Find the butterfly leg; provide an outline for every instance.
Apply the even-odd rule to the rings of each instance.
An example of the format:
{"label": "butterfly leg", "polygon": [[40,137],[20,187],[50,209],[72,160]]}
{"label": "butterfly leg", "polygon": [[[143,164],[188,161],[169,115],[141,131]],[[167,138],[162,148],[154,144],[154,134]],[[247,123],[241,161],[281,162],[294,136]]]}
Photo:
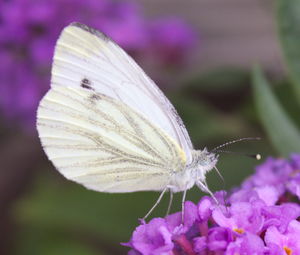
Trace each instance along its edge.
{"label": "butterfly leg", "polygon": [[210,190],[207,185],[207,184],[204,183],[200,181],[199,182],[198,180],[197,185],[200,189],[200,190],[205,192],[209,194],[213,199],[216,203],[218,205],[220,204],[216,197],[214,195]]}
{"label": "butterfly leg", "polygon": [[182,212],[181,217],[182,215],[181,219],[181,223],[184,224],[184,216],[185,210],[184,205],[186,197],[187,190],[184,190],[182,200]]}
{"label": "butterfly leg", "polygon": [[160,202],[163,196],[168,189],[169,187],[167,186],[161,193],[159,197],[156,202],[148,212],[142,219],[142,221],[146,221],[145,220],[152,212]]}
{"label": "butterfly leg", "polygon": [[[225,181],[223,177],[216,166],[214,167],[216,171],[222,180],[223,182],[223,188],[221,189],[226,190],[225,183]],[[225,193],[224,192],[222,197],[223,199],[223,201],[222,201],[226,208],[227,211],[227,202],[225,197]],[[207,184],[206,185],[207,187]]]}
{"label": "butterfly leg", "polygon": [[[225,183],[225,182],[224,178],[216,166],[214,166],[214,168],[221,179],[223,183],[224,185]],[[225,191],[225,186],[224,189]]]}
{"label": "butterfly leg", "polygon": [[201,191],[207,192],[213,199],[218,207],[225,215],[229,215],[229,211],[227,206],[226,203],[225,197],[223,195],[223,200],[225,208],[225,211],[224,208],[217,199],[214,195],[209,189],[207,184],[204,180],[204,183],[203,183],[199,181],[198,183],[197,181],[197,186],[199,187]]}
{"label": "butterfly leg", "polygon": [[171,189],[169,190],[170,194],[170,198],[167,210],[166,215],[167,217],[169,215],[171,208],[173,200],[173,193]]}

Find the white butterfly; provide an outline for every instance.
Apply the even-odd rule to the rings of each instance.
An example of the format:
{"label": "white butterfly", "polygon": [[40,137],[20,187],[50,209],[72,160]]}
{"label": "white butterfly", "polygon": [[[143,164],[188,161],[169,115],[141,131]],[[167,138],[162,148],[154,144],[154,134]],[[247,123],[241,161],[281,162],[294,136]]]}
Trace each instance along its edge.
{"label": "white butterfly", "polygon": [[214,167],[217,162],[217,156],[205,150],[194,150],[185,126],[172,105],[157,86],[129,56],[115,43],[102,33],[79,23],[72,23],[63,30],[56,44],[52,70],[51,88],[40,102],[37,114],[37,128],[44,150],[59,172],[69,179],[79,183],[90,189],[105,192],[130,192],[146,190],[162,191],[156,205],[166,191],[175,192],[184,191],[183,202],[187,190],[196,185],[206,192],[210,192],[205,181],[205,174]]}

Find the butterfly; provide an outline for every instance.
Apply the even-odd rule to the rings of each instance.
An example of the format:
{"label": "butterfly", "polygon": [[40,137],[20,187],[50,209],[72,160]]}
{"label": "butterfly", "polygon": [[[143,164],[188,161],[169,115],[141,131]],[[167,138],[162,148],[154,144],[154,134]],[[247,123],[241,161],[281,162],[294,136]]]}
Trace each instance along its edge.
{"label": "butterfly", "polygon": [[131,57],[112,40],[102,33],[83,24],[77,23],[70,23],[62,32],[56,44],[52,68],[51,87],[39,104],[37,115],[37,128],[43,149],[58,171],[68,179],[83,185],[87,188],[97,191],[115,193],[142,191],[161,191],[160,197],[145,217],[149,215],[167,190],[171,193],[183,191],[182,204],[185,199],[186,191],[196,185],[202,190],[211,194],[205,180],[206,173],[215,167],[218,158],[216,154],[205,149],[201,150],[195,150],[183,122],[170,102],[156,85],[144,72]]}

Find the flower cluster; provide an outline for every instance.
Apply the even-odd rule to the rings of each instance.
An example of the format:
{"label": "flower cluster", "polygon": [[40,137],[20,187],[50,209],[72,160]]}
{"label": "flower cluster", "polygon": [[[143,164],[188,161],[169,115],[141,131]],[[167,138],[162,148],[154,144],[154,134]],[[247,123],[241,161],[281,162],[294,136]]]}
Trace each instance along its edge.
{"label": "flower cluster", "polygon": [[[134,232],[130,241],[126,245],[132,248],[129,255],[219,255],[223,254],[236,255],[300,255],[300,224],[299,220],[300,212],[300,154],[292,154],[289,160],[269,158],[262,164],[256,168],[255,174],[246,180],[239,189],[235,189],[227,198],[228,205],[216,205],[210,197],[204,196],[197,205],[189,201],[185,203],[184,225],[181,224],[181,213],[176,213],[163,218],[154,218],[149,223],[138,226]],[[222,191],[215,194],[216,198],[221,198],[226,192]]]}
{"label": "flower cluster", "polygon": [[146,20],[138,5],[132,2],[126,1],[100,0],[59,0],[45,1],[9,0],[0,2],[0,58],[1,62],[0,69],[0,109],[6,116],[19,121],[30,126],[34,122],[37,105],[41,97],[49,87],[51,62],[55,43],[62,28],[74,21],[80,22],[101,30],[111,37],[131,54],[143,60],[147,59],[150,55],[155,56],[155,63],[164,65],[181,62],[196,38],[194,31],[184,22],[177,18],[173,18],[158,20]]}

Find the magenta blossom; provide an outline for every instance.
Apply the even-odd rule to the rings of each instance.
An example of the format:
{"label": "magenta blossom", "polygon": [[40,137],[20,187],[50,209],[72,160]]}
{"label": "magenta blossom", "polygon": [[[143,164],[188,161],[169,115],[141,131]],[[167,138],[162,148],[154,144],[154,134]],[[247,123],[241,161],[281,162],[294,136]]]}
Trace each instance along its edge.
{"label": "magenta blossom", "polygon": [[[165,218],[154,218],[149,223],[138,226],[134,232],[131,239],[127,244],[131,249],[128,254],[135,255],[229,255],[300,255],[300,207],[297,193],[291,188],[290,183],[298,182],[298,174],[300,163],[300,154],[293,154],[290,159],[268,159],[256,169],[256,173],[243,183],[241,188],[237,188],[229,194],[225,200],[229,203],[225,206],[221,201],[218,205],[208,196],[203,197],[196,206],[188,200],[185,204],[185,210],[184,225],[181,224],[181,212],[170,215]],[[219,199],[225,195],[224,191],[214,194]],[[261,179],[265,179],[265,184]]]}

